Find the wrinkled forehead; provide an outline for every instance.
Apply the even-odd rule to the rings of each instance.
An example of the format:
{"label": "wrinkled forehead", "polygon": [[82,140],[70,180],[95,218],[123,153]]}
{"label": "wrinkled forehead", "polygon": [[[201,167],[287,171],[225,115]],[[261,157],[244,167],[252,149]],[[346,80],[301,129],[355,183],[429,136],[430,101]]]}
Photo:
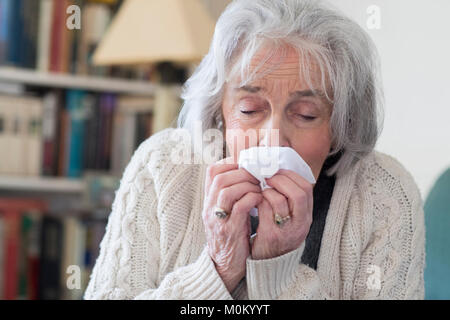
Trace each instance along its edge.
{"label": "wrinkled forehead", "polygon": [[[298,50],[291,46],[287,45],[280,45],[276,46],[272,45],[264,44],[250,56],[244,53],[237,59],[231,69],[228,77],[228,81],[242,86],[257,81],[285,79],[291,79],[297,82],[306,84],[310,87],[316,87],[326,83],[326,76],[322,74],[316,59],[309,54]],[[321,82],[323,77],[325,77],[325,82]],[[328,89],[323,91],[329,91]]]}
{"label": "wrinkled forehead", "polygon": [[300,73],[300,57],[298,52],[294,49],[290,47],[273,49],[265,47],[257,51],[253,56],[249,64],[250,72],[256,72],[259,76],[278,77],[284,77],[288,76],[293,77],[299,77]]}

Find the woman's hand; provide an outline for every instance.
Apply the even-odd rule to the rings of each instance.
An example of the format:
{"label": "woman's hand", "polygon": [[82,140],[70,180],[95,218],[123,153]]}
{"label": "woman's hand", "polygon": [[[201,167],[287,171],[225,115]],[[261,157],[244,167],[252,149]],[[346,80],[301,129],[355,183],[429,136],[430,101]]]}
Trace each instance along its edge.
{"label": "woman's hand", "polygon": [[[205,186],[205,197],[202,215],[210,255],[215,264],[216,268],[230,293],[246,274],[246,260],[250,253],[249,237],[251,232],[250,227],[249,211],[261,202],[262,196],[259,181],[243,169],[238,169],[238,164],[227,164],[231,160],[227,158],[208,167]],[[216,216],[215,211],[217,206],[229,214],[226,218],[222,219]]]}
{"label": "woman's hand", "polygon": [[[268,259],[282,255],[298,248],[305,240],[310,228],[312,221],[313,198],[312,194],[313,186],[307,181],[299,175],[292,171],[286,170],[281,170],[271,178],[266,180],[268,184],[273,189],[267,189],[262,192],[264,198],[258,206],[259,223],[256,236],[254,238],[251,251],[252,259]],[[274,220],[275,213],[285,218],[291,216],[280,225],[277,225]]]}

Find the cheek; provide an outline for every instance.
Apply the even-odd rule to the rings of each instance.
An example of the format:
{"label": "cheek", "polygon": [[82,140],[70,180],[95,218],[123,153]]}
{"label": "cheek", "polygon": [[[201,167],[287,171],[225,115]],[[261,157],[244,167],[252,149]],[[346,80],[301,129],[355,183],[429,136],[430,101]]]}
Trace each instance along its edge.
{"label": "cheek", "polygon": [[224,114],[225,139],[228,151],[230,155],[237,159],[240,151],[258,145],[259,137],[259,128],[254,126],[247,125],[241,121],[238,115],[228,114]]}
{"label": "cheek", "polygon": [[323,165],[329,153],[331,145],[331,135],[329,131],[328,126],[325,127],[318,130],[316,130],[300,134],[294,139],[295,143],[291,146],[298,152],[311,168],[314,176],[317,180]]}

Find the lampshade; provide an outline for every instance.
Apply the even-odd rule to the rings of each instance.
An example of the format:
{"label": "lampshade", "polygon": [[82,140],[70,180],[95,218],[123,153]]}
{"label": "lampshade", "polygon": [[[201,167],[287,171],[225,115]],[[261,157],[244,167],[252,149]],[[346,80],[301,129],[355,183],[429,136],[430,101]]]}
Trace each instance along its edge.
{"label": "lampshade", "polygon": [[208,51],[214,30],[214,20],[199,0],[126,0],[118,11],[104,37],[94,53],[93,62],[97,65],[124,65],[166,61],[179,62],[193,62],[201,60]]}

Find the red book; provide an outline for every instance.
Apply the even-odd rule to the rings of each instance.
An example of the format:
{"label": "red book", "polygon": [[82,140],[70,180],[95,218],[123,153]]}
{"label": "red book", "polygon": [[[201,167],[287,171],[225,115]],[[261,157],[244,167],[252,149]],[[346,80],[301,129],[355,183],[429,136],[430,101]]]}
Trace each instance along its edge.
{"label": "red book", "polygon": [[4,277],[4,299],[9,300],[13,300],[17,298],[18,294],[18,276],[20,237],[20,225],[22,212],[35,208],[44,211],[46,208],[46,204],[38,200],[22,199],[0,198],[0,215],[5,223],[4,242],[4,246],[5,262],[3,279]]}
{"label": "red book", "polygon": [[65,27],[65,1],[57,0],[53,0],[54,4],[53,9],[51,29],[52,35],[51,33],[50,56],[50,65],[49,69],[53,72],[60,72],[62,64],[61,47],[64,35]]}
{"label": "red book", "polygon": [[5,259],[4,276],[4,299],[9,300],[13,300],[17,298],[18,270],[18,263],[20,240],[19,234],[20,216],[18,213],[12,210],[4,211],[2,213],[5,226],[4,241],[4,255]]}

